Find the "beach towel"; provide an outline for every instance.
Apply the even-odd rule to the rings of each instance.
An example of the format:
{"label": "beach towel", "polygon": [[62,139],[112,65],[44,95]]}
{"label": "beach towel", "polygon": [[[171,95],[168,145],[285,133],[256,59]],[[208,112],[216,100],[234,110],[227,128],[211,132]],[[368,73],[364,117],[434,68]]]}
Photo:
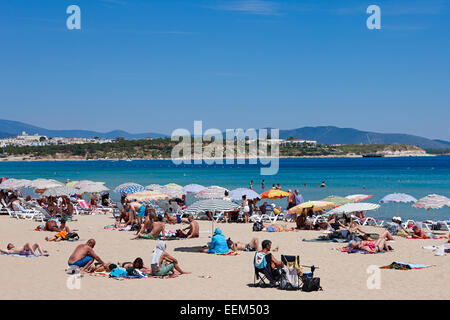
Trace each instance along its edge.
{"label": "beach towel", "polygon": [[126,231],[131,231],[131,225],[129,225],[126,227],[122,228],[118,228],[113,225],[109,226],[105,226],[104,229],[109,230]]}
{"label": "beach towel", "polygon": [[346,239],[342,239],[334,238],[336,239],[331,239],[324,237],[318,237],[320,238],[310,239],[304,239],[301,241],[306,242],[313,242],[330,243],[330,242],[337,243],[346,243],[349,241]]}
{"label": "beach towel", "polygon": [[92,276],[96,276],[103,277],[107,278],[121,281],[122,280],[141,279],[150,278],[155,278],[166,279],[175,278],[179,276],[178,274],[168,274],[164,276],[154,276],[150,274],[144,274],[147,276],[143,277],[130,276],[124,277],[110,277],[110,274],[107,272],[94,272],[92,273],[88,273],[88,275]]}
{"label": "beach towel", "polygon": [[28,256],[28,258],[41,257],[41,256],[38,252],[38,256],[36,256],[32,254],[28,255],[12,254],[2,253],[1,255],[9,256],[18,257],[23,257],[27,258]]}
{"label": "beach towel", "polygon": [[389,265],[385,266],[381,266],[380,269],[390,269],[401,270],[405,270],[422,269],[432,267],[432,265],[416,264],[412,264],[400,262],[394,262]]}
{"label": "beach towel", "polygon": [[231,251],[227,253],[215,253],[216,255],[229,256],[235,256],[240,254],[236,251]]}
{"label": "beach towel", "polygon": [[406,238],[408,239],[447,239],[447,236],[440,236],[430,233],[429,233],[423,237],[414,237],[410,236]]}
{"label": "beach towel", "polygon": [[346,247],[336,249],[341,252],[345,252],[350,254],[353,253],[369,254],[384,253],[384,251],[374,252],[369,252],[364,250],[353,248],[349,248],[348,246],[344,246]]}

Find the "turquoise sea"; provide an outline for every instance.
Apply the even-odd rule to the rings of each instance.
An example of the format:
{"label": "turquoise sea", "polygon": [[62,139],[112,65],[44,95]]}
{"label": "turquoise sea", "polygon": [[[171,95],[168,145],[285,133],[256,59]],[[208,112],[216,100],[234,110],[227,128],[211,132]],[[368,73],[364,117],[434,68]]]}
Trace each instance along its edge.
{"label": "turquoise sea", "polygon": [[[138,161],[63,161],[27,162],[0,162],[0,177],[32,179],[39,178],[50,178],[62,181],[87,179],[104,182],[112,189],[123,182],[135,182],[143,185],[175,183],[182,185],[193,183],[205,185],[218,185],[231,189],[248,186],[253,179],[255,191],[262,192],[261,181],[265,179],[266,189],[277,183],[285,190],[298,188],[305,200],[318,200],[330,195],[344,196],[358,193],[373,194],[372,198],[365,201],[377,203],[385,195],[395,192],[407,193],[418,198],[434,193],[450,197],[450,156],[433,157],[371,158],[325,158],[303,159],[280,159],[280,168],[278,174],[273,176],[260,176],[260,165],[174,165],[170,160]],[[421,220],[433,218],[433,212],[412,208],[410,204],[383,204],[372,216],[382,219],[387,219],[395,215]],[[445,219],[450,216],[450,206],[435,211],[436,218]],[[286,206],[286,199],[274,201],[282,206]],[[322,180],[326,182],[327,188],[318,188]],[[116,200],[118,195],[112,192],[111,197]],[[195,200],[188,198],[188,202]]]}

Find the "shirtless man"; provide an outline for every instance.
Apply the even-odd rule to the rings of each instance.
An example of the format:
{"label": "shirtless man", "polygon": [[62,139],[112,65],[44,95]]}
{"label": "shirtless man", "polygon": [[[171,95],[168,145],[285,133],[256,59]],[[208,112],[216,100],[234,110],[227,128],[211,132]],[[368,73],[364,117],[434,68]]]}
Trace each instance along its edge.
{"label": "shirtless man", "polygon": [[125,223],[124,227],[125,227],[133,223],[135,223],[135,219],[133,216],[132,210],[129,203],[127,203],[124,207],[124,208],[121,212],[119,223],[121,223],[122,219],[123,219]]}
{"label": "shirtless man", "polygon": [[181,218],[179,215],[174,216],[170,216],[168,212],[165,212],[164,215],[164,219],[162,219],[168,223],[169,224],[173,224],[186,223],[189,221],[186,219]]}
{"label": "shirtless man", "polygon": [[[255,251],[260,251],[263,249],[259,247],[259,241],[257,238],[253,238],[250,242],[246,244],[241,242],[234,242],[229,238],[227,241],[228,247],[229,245],[230,250],[235,251],[239,251],[237,250],[250,252]],[[277,247],[271,251],[275,251],[274,252],[278,251],[278,247]]]}
{"label": "shirtless man", "polygon": [[[162,239],[166,240],[165,239],[165,226],[163,221],[163,217],[159,215],[153,223],[152,228],[150,233],[142,233],[144,234],[139,233],[135,238],[132,238],[132,240],[140,238],[153,239],[160,239],[160,235],[162,232]],[[145,229],[144,232],[146,231]]]}
{"label": "shirtless man", "polygon": [[82,244],[77,246],[75,250],[69,258],[68,263],[69,267],[77,266],[82,269],[79,270],[83,272],[88,271],[88,269],[95,260],[99,262],[106,270],[108,267],[102,260],[94,251],[93,249],[96,243],[94,239],[89,239],[86,244]]}
{"label": "shirtless man", "polygon": [[[189,215],[187,221],[190,223],[188,227],[187,227],[182,230],[183,232],[186,236],[186,238],[198,238],[199,236],[199,225],[197,221],[195,221],[192,215]],[[186,233],[184,231],[186,230],[190,230]]]}
{"label": "shirtless man", "polygon": [[146,213],[146,209],[145,205],[142,204],[135,200],[130,203],[130,207],[131,211],[132,212],[134,217],[137,221],[140,225],[147,214]]}
{"label": "shirtless man", "polygon": [[263,225],[266,230],[264,231],[271,232],[285,232],[294,231],[295,229],[294,227],[290,227],[277,225],[272,224],[272,225],[267,224],[263,224]]}
{"label": "shirtless man", "polygon": [[0,249],[0,252],[6,254],[30,255],[39,256],[36,252],[37,251],[40,255],[45,256],[49,256],[49,254],[44,250],[41,247],[38,243],[35,243],[32,247],[30,243],[26,243],[22,248],[15,248],[14,244],[10,243],[7,246],[7,250],[4,250]]}
{"label": "shirtless man", "polygon": [[148,233],[150,233],[153,228],[153,225],[154,219],[153,215],[148,215],[145,219],[143,224],[141,226],[137,234],[138,236],[141,235]]}

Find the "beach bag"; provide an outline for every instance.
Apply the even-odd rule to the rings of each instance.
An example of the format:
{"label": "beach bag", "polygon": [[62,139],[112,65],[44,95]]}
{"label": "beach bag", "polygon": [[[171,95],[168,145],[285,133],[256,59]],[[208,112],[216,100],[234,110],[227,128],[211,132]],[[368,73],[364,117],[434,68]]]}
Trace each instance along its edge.
{"label": "beach bag", "polygon": [[259,269],[263,269],[266,268],[267,264],[267,262],[265,258],[266,254],[262,252],[258,252],[255,254],[254,263],[255,268]]}
{"label": "beach bag", "polygon": [[79,240],[79,235],[77,233],[73,232],[67,234],[65,240],[70,241],[75,241]]}
{"label": "beach bag", "polygon": [[254,223],[253,226],[253,231],[257,231],[255,232],[261,231],[265,228],[264,227],[262,223],[263,222],[258,221]]}
{"label": "beach bag", "polygon": [[320,285],[320,278],[316,277],[314,278],[305,278],[303,281],[303,285],[301,289],[302,291],[309,292],[323,290],[321,286]]}

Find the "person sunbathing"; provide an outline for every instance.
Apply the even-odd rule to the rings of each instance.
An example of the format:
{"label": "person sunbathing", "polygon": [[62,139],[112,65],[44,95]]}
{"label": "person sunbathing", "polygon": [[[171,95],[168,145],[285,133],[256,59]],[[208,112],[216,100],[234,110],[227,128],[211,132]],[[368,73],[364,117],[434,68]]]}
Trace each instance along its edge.
{"label": "person sunbathing", "polygon": [[170,255],[166,251],[166,244],[164,241],[160,241],[157,245],[153,251],[151,258],[151,263],[152,275],[157,276],[164,276],[170,273],[176,273],[173,271],[174,269],[180,274],[188,274],[192,273],[183,271],[179,265],[178,260]]}
{"label": "person sunbathing", "polygon": [[59,242],[66,239],[68,234],[68,233],[64,231],[61,231],[50,237],[45,237],[45,240],[51,242],[51,241],[55,242]]}
{"label": "person sunbathing", "polygon": [[[180,231],[184,234],[186,238],[198,238],[199,236],[199,225],[197,221],[195,221],[192,215],[189,215],[187,220],[189,224],[189,226]],[[186,232],[184,231],[188,230],[188,232]]]}
{"label": "person sunbathing", "polygon": [[129,262],[126,262],[122,264],[122,267],[126,269],[130,268],[134,268],[139,270],[147,274],[148,274],[152,273],[152,269],[145,266],[142,258],[139,257],[135,259],[133,263]]}
{"label": "person sunbathing", "polygon": [[293,227],[283,226],[272,224],[271,225],[267,224],[263,224],[264,228],[263,231],[272,232],[288,232],[293,231],[296,229]]}
{"label": "person sunbathing", "polygon": [[51,219],[45,223],[44,231],[50,231],[55,232],[60,231],[56,221],[57,220]]}
{"label": "person sunbathing", "polygon": [[363,250],[370,253],[375,253],[383,251],[390,252],[391,248],[388,246],[386,237],[382,236],[381,234],[379,239],[375,241],[374,240],[358,241],[353,240],[349,242],[349,248]]}
{"label": "person sunbathing", "polygon": [[9,243],[6,250],[4,250],[0,249],[0,252],[6,254],[14,254],[30,256],[30,255],[39,256],[39,255],[44,256],[49,256],[49,254],[44,250],[42,248],[38,243],[36,243],[32,245],[30,243],[26,243],[22,248],[16,248],[13,243]]}
{"label": "person sunbathing", "polygon": [[422,229],[415,225],[412,229],[413,233],[411,236],[411,238],[416,239],[438,239],[447,238],[444,236],[438,236],[430,232],[426,232]]}
{"label": "person sunbathing", "polygon": [[164,221],[168,223],[169,224],[175,224],[186,223],[189,221],[186,219],[180,218],[182,217],[178,215],[172,216],[168,214],[170,213],[166,212],[164,214]]}
{"label": "person sunbathing", "polygon": [[[227,241],[228,246],[230,250],[235,251],[244,251],[248,252],[257,251],[261,251],[262,249],[259,245],[259,240],[256,238],[252,238],[252,240],[248,243],[237,242],[233,242],[229,237]],[[276,252],[278,251],[278,247],[277,247],[271,251]]]}
{"label": "person sunbathing", "polygon": [[84,272],[88,270],[91,265],[95,260],[99,262],[105,269],[109,267],[102,261],[102,260],[94,251],[93,249],[96,243],[94,239],[89,239],[86,244],[78,245],[70,257],[69,256],[68,263],[69,267],[77,267],[81,268],[80,271]]}
{"label": "person sunbathing", "polygon": [[90,273],[99,272],[109,272],[116,268],[120,263],[118,262],[117,264],[110,262],[106,263],[105,262],[106,267],[103,265],[99,263],[95,263],[88,268],[87,268],[86,272]]}

